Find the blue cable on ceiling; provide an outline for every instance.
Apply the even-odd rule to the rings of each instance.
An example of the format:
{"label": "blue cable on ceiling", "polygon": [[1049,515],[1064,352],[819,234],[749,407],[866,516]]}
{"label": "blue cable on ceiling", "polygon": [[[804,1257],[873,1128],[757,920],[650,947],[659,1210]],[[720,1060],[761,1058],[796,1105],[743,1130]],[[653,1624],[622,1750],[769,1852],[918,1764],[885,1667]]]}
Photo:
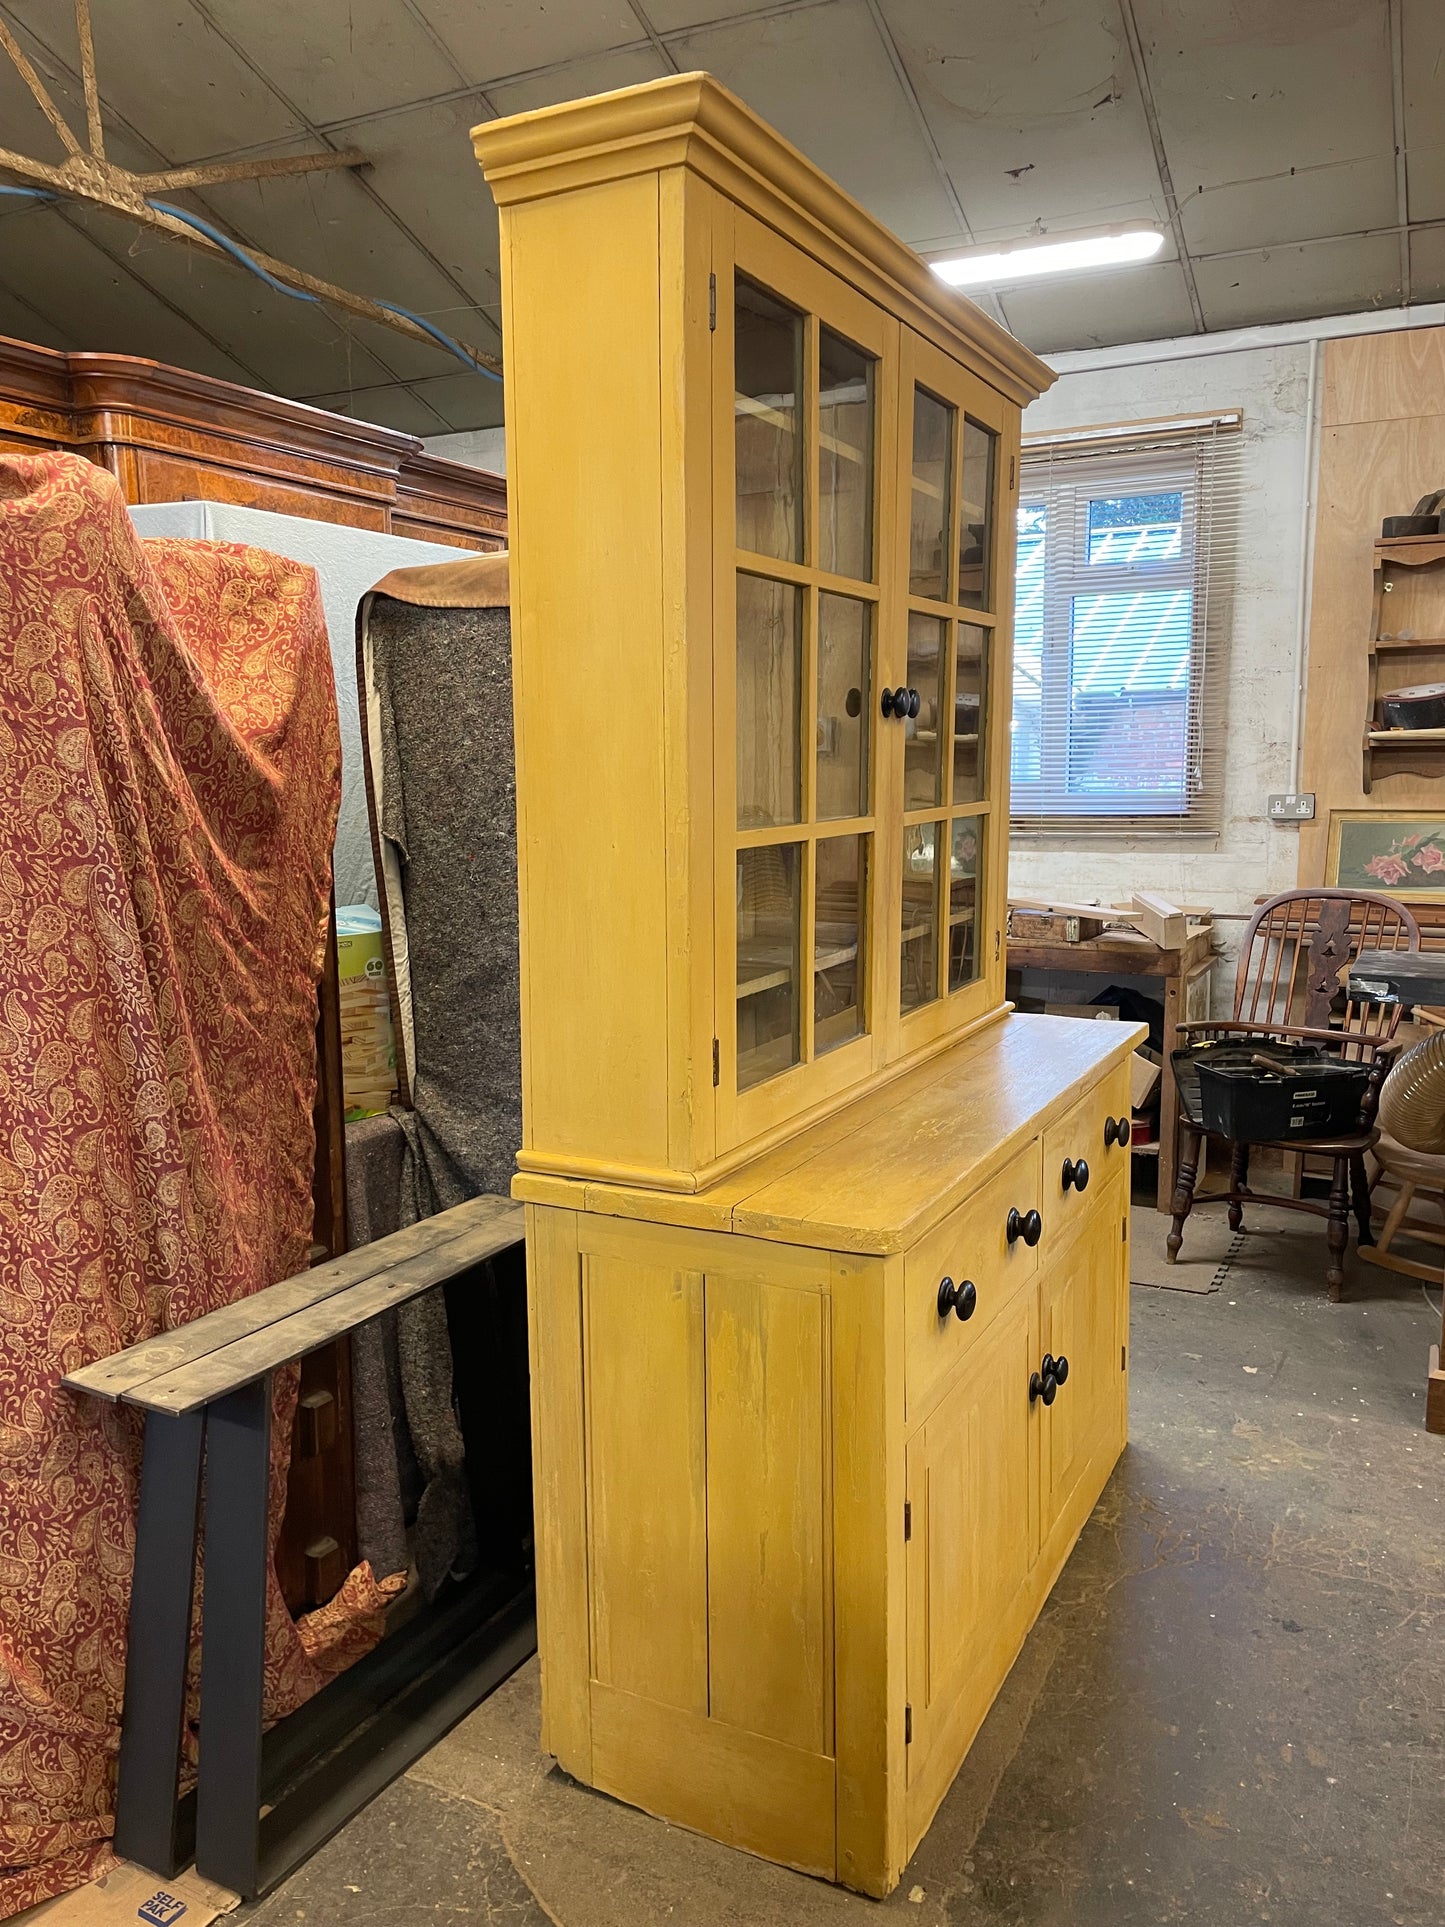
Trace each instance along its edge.
{"label": "blue cable on ceiling", "polygon": [[[147,199],[146,205],[195,229],[216,244],[240,265],[285,297],[317,305],[324,305],[323,298],[307,290],[292,288],[273,275],[221,230],[202,218],[172,204]],[[494,381],[501,381],[501,376],[478,360],[456,340],[416,313],[398,304],[377,299],[375,305],[412,322],[469,368]],[[0,185],[0,195],[55,202],[61,195],[51,190],[32,187]]]}
{"label": "blue cable on ceiling", "polygon": [[[306,290],[292,288],[275,277],[221,230],[195,214],[171,204],[147,199],[147,206],[191,226],[223,249],[227,254],[273,289],[290,298],[323,306],[322,298]],[[476,359],[460,343],[412,311],[395,303],[377,300],[375,305],[406,319],[419,327],[469,368],[495,381],[502,378]]]}

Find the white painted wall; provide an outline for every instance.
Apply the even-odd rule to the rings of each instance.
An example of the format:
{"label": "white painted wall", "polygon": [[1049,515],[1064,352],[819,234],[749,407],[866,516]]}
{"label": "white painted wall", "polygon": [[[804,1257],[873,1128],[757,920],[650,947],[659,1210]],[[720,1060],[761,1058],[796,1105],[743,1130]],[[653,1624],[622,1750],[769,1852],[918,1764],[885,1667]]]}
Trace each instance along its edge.
{"label": "white painted wall", "polygon": [[[1297,831],[1266,820],[1266,793],[1290,789],[1292,737],[1298,681],[1303,500],[1309,439],[1307,416],[1311,343],[1290,342],[1227,353],[1209,352],[1128,366],[1090,366],[1088,355],[1071,355],[1055,386],[1025,413],[1025,433],[1046,433],[1086,426],[1238,408],[1244,416],[1243,494],[1225,713],[1226,747],[1222,824],[1218,835],[1169,838],[1015,832],[1011,841],[1010,888],[1017,892],[1101,901],[1126,900],[1136,887],[1152,888],[1177,901],[1209,904],[1219,911],[1249,912],[1257,895],[1291,887],[1296,877]],[[1216,994],[1228,1003],[1232,972],[1217,972]],[[1221,926],[1232,951],[1241,925]]]}
{"label": "white painted wall", "polygon": [[451,433],[426,439],[425,446],[429,454],[505,475],[507,466],[505,427],[498,426]]}

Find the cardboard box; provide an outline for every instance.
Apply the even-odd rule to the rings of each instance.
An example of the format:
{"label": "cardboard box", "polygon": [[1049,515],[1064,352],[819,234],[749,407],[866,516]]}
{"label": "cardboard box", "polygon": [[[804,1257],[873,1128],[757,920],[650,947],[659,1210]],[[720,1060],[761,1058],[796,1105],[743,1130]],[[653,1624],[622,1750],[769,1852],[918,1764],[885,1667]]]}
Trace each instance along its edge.
{"label": "cardboard box", "polygon": [[395,1097],[395,1048],[380,915],[368,905],[339,906],[336,914],[344,1115],[350,1121],[386,1110]]}
{"label": "cardboard box", "polygon": [[1162,1055],[1145,1044],[1137,1048],[1130,1059],[1131,1095],[1131,1108],[1136,1112],[1144,1108],[1160,1084],[1163,1064]]}

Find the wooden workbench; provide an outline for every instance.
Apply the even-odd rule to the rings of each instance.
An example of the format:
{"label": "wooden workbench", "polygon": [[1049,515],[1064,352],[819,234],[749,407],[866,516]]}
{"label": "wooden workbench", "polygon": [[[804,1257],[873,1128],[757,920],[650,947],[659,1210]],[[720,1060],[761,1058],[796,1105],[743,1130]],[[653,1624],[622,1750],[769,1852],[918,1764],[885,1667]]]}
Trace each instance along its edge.
{"label": "wooden workbench", "polygon": [[[1212,962],[1213,927],[1207,924],[1191,924],[1187,940],[1182,947],[1160,947],[1137,933],[1118,928],[1076,943],[1047,939],[1007,940],[1008,969],[1083,973],[1105,977],[1157,978],[1162,981],[1164,1006],[1164,1062],[1161,1086],[1157,1209],[1168,1212],[1173,1194],[1177,1149],[1177,1099],[1171,1054],[1177,1043],[1178,1024],[1208,1017],[1207,989]],[[1154,1154],[1154,1146],[1143,1146],[1140,1154]]]}

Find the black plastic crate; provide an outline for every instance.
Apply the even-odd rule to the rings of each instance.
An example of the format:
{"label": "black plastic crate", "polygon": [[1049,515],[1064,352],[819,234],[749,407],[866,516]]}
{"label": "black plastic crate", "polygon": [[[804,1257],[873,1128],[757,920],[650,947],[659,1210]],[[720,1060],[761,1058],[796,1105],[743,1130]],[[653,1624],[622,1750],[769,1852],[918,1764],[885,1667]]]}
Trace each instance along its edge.
{"label": "black plastic crate", "polygon": [[1306,1141],[1350,1134],[1357,1130],[1370,1076],[1369,1063],[1343,1061],[1340,1056],[1317,1046],[1276,1042],[1265,1038],[1217,1040],[1172,1053],[1178,1089],[1186,1116],[1205,1130],[1239,1142]]}

